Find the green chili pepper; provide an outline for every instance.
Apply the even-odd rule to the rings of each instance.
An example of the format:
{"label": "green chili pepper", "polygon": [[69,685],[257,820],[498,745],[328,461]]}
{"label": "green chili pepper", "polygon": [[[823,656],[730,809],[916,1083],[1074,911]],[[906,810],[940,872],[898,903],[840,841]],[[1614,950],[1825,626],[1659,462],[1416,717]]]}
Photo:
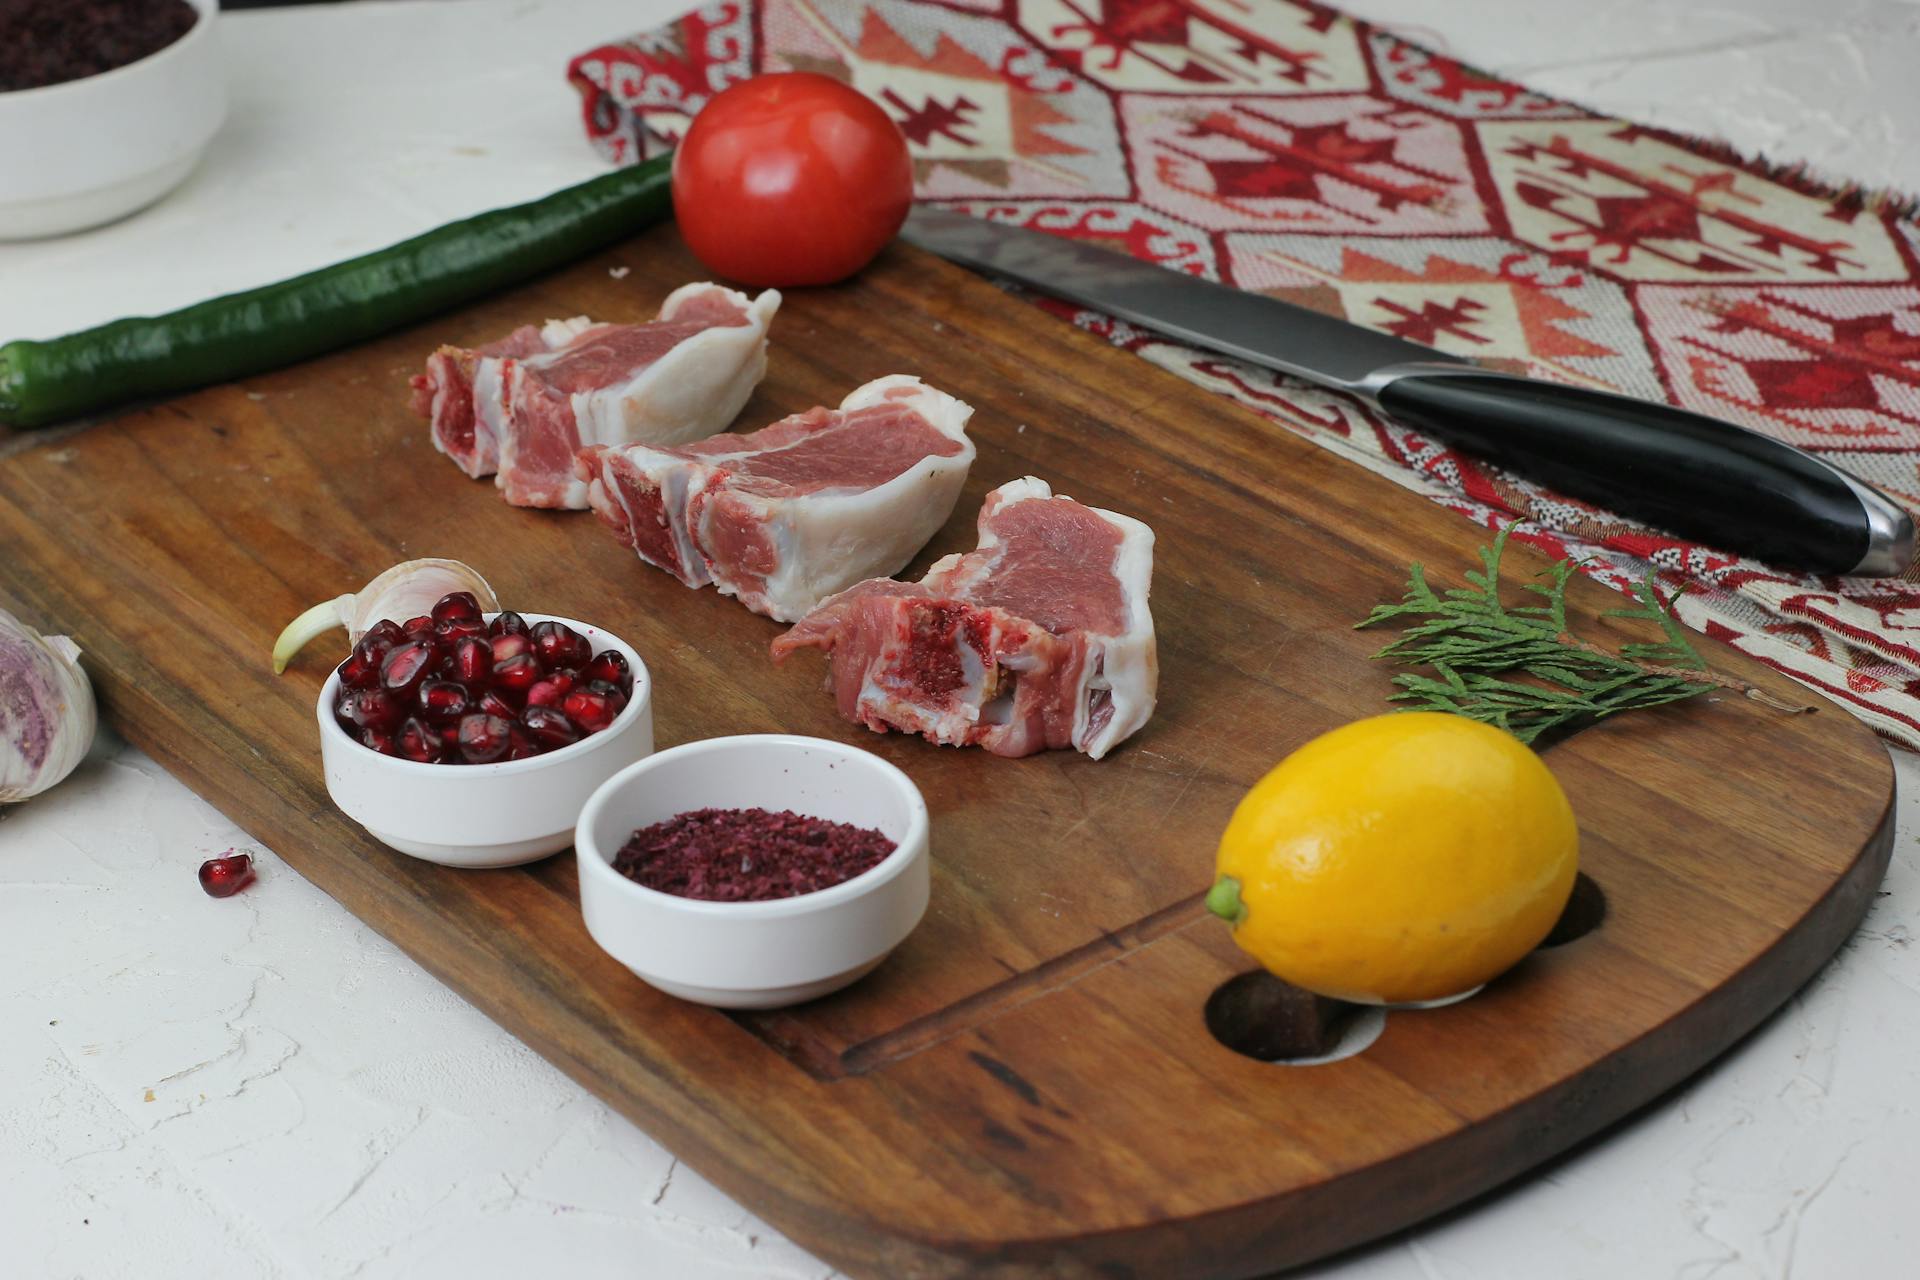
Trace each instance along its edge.
{"label": "green chili pepper", "polygon": [[131,400],[243,377],[367,339],[544,272],[621,239],[659,220],[670,211],[670,157],[660,156],[533,201],[455,222],[379,251],[257,289],[224,296],[161,316],[124,319],[47,341],[18,340],[0,347],[0,425],[23,428],[41,426]]}

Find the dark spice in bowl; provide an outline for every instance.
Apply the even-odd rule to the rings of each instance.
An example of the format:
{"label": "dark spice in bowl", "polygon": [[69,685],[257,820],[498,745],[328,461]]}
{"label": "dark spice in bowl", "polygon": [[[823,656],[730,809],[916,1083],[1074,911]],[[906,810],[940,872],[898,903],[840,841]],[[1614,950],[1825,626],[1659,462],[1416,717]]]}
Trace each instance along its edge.
{"label": "dark spice in bowl", "polygon": [[831,888],[871,869],[895,849],[895,843],[879,831],[785,811],[709,808],[684,813],[634,832],[612,862],[615,870],[647,888],[677,896],[710,901],[744,902],[780,899]]}
{"label": "dark spice in bowl", "polygon": [[104,73],[149,56],[182,38],[198,19],[198,11],[185,0],[0,0],[0,92],[38,88]]}

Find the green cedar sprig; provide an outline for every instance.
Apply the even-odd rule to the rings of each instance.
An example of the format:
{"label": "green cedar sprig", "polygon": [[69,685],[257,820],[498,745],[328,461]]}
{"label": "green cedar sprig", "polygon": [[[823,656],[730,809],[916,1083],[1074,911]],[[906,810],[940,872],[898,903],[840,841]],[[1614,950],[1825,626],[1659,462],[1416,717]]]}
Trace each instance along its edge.
{"label": "green cedar sprig", "polygon": [[1548,732],[1571,731],[1618,713],[1679,702],[1718,687],[1730,688],[1789,711],[1810,709],[1780,702],[1745,681],[1712,673],[1655,589],[1651,575],[1634,589],[1636,606],[1606,611],[1608,615],[1658,624],[1664,639],[1623,645],[1617,654],[1573,636],[1566,615],[1566,587],[1578,570],[1575,561],[1561,560],[1521,587],[1539,602],[1507,603],[1500,595],[1500,567],[1511,525],[1478,551],[1482,569],[1465,574],[1469,587],[1434,591],[1420,563],[1411,565],[1407,594],[1397,603],[1377,606],[1358,629],[1396,620],[1411,622],[1400,636],[1373,656],[1410,669],[1393,677],[1400,691],[1389,699],[1411,709],[1447,712],[1502,727],[1528,743]]}

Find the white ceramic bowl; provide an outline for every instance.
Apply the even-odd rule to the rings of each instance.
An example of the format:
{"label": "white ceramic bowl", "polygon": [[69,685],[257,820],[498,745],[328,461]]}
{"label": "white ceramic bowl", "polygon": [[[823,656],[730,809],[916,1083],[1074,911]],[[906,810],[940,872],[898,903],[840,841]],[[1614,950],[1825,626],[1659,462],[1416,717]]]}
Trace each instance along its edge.
{"label": "white ceramic bowl", "polygon": [[652,693],[649,673],[635,649],[608,632],[562,616],[524,613],[529,624],[547,620],[563,622],[589,639],[596,653],[611,648],[626,656],[635,682],[630,702],[607,729],[553,752],[522,760],[476,765],[427,764],[388,756],[362,746],[339,727],[332,712],[339,690],[338,670],[329,675],[316,705],[325,783],[335,804],[379,840],[398,851],[446,865],[465,868],[493,868],[523,864],[554,853],[570,845],[582,806],[601,784],[627,766],[650,755],[653,746]]}
{"label": "white ceramic bowl", "polygon": [[[799,1003],[844,987],[874,969],[919,923],[929,899],[928,815],[923,798],[904,772],[867,751],[826,740],[790,735],[750,735],[698,741],[661,752],[612,776],[593,796],[580,816],[576,845],[584,922],[595,941],[645,982],[683,999],[726,1008],[771,1008]],[[897,843],[894,852],[870,870],[831,888],[778,900],[738,903],[693,900],[648,889],[613,870],[612,860],[634,831],[688,811],[711,807],[785,810],[876,829]]]}
{"label": "white ceramic bowl", "polygon": [[76,231],[121,217],[157,200],[186,177],[224,121],[227,105],[224,65],[215,28],[218,0],[189,0],[201,15],[184,37],[145,58],[104,73],[39,88],[0,93],[0,239],[22,239]]}

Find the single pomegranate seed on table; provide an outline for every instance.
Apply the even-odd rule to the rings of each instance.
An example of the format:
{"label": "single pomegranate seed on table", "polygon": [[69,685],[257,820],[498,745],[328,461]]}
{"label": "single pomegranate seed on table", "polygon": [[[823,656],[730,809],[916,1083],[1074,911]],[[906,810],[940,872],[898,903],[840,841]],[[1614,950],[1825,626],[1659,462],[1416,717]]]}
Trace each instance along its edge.
{"label": "single pomegranate seed on table", "polygon": [[521,653],[496,664],[493,673],[494,689],[508,693],[522,695],[545,674],[536,658],[530,653]]}
{"label": "single pomegranate seed on table", "polygon": [[562,709],[567,718],[587,734],[596,733],[608,727],[618,715],[619,708],[615,707],[606,693],[587,689],[576,689],[563,700]]}
{"label": "single pomegranate seed on table", "polygon": [[494,662],[491,641],[485,637],[469,636],[459,639],[454,645],[450,660],[452,676],[470,687],[482,686],[491,679]]}
{"label": "single pomegranate seed on table", "polygon": [[469,619],[479,621],[484,617],[476,597],[469,591],[460,591],[447,594],[440,599],[431,610],[431,617],[437,622],[453,619]]}
{"label": "single pomegranate seed on table", "polygon": [[496,667],[512,658],[532,653],[532,643],[528,635],[517,633],[508,633],[491,637],[490,644],[492,661]]}
{"label": "single pomegranate seed on table", "polygon": [[549,706],[530,706],[521,716],[520,723],[545,750],[553,750],[577,742],[580,737],[578,730],[562,711]]}
{"label": "single pomegranate seed on table", "polygon": [[509,749],[512,724],[504,718],[482,713],[473,713],[461,720],[459,727],[459,741],[461,754],[469,763],[484,763],[499,759]]}
{"label": "single pomegranate seed on table", "polygon": [[410,641],[392,649],[382,661],[380,679],[382,687],[402,698],[410,697],[438,659],[432,645],[419,641]]}
{"label": "single pomegranate seed on table", "polygon": [[417,699],[421,712],[431,721],[442,723],[459,720],[472,710],[472,700],[466,687],[452,680],[430,679],[420,686]]}
{"label": "single pomegranate seed on table", "polygon": [[410,717],[402,723],[394,737],[394,754],[402,758],[423,763],[434,763],[444,758],[447,749],[438,730],[431,727],[418,717]]}
{"label": "single pomegranate seed on table", "polygon": [[509,634],[526,635],[529,631],[528,625],[519,613],[512,611],[503,611],[495,617],[489,625],[489,635],[497,636]]}
{"label": "single pomegranate seed on table", "polygon": [[562,622],[544,621],[533,625],[531,635],[534,651],[549,670],[583,667],[593,657],[590,642]]}
{"label": "single pomegranate seed on table", "polygon": [[606,681],[618,687],[623,694],[629,692],[633,683],[629,664],[623,654],[616,650],[609,649],[595,655],[582,672],[589,681],[598,680]]}
{"label": "single pomegranate seed on table", "polygon": [[229,855],[208,859],[201,864],[198,870],[198,880],[205,893],[216,898],[226,898],[238,892],[254,881],[255,875],[251,854],[231,852]]}
{"label": "single pomegranate seed on table", "polygon": [[477,710],[486,714],[498,716],[504,719],[512,720],[518,715],[518,709],[514,704],[506,699],[498,689],[491,689],[480,698]]}
{"label": "single pomegranate seed on table", "polygon": [[568,673],[555,673],[536,682],[528,688],[526,697],[527,707],[558,707],[574,686],[574,678]]}

